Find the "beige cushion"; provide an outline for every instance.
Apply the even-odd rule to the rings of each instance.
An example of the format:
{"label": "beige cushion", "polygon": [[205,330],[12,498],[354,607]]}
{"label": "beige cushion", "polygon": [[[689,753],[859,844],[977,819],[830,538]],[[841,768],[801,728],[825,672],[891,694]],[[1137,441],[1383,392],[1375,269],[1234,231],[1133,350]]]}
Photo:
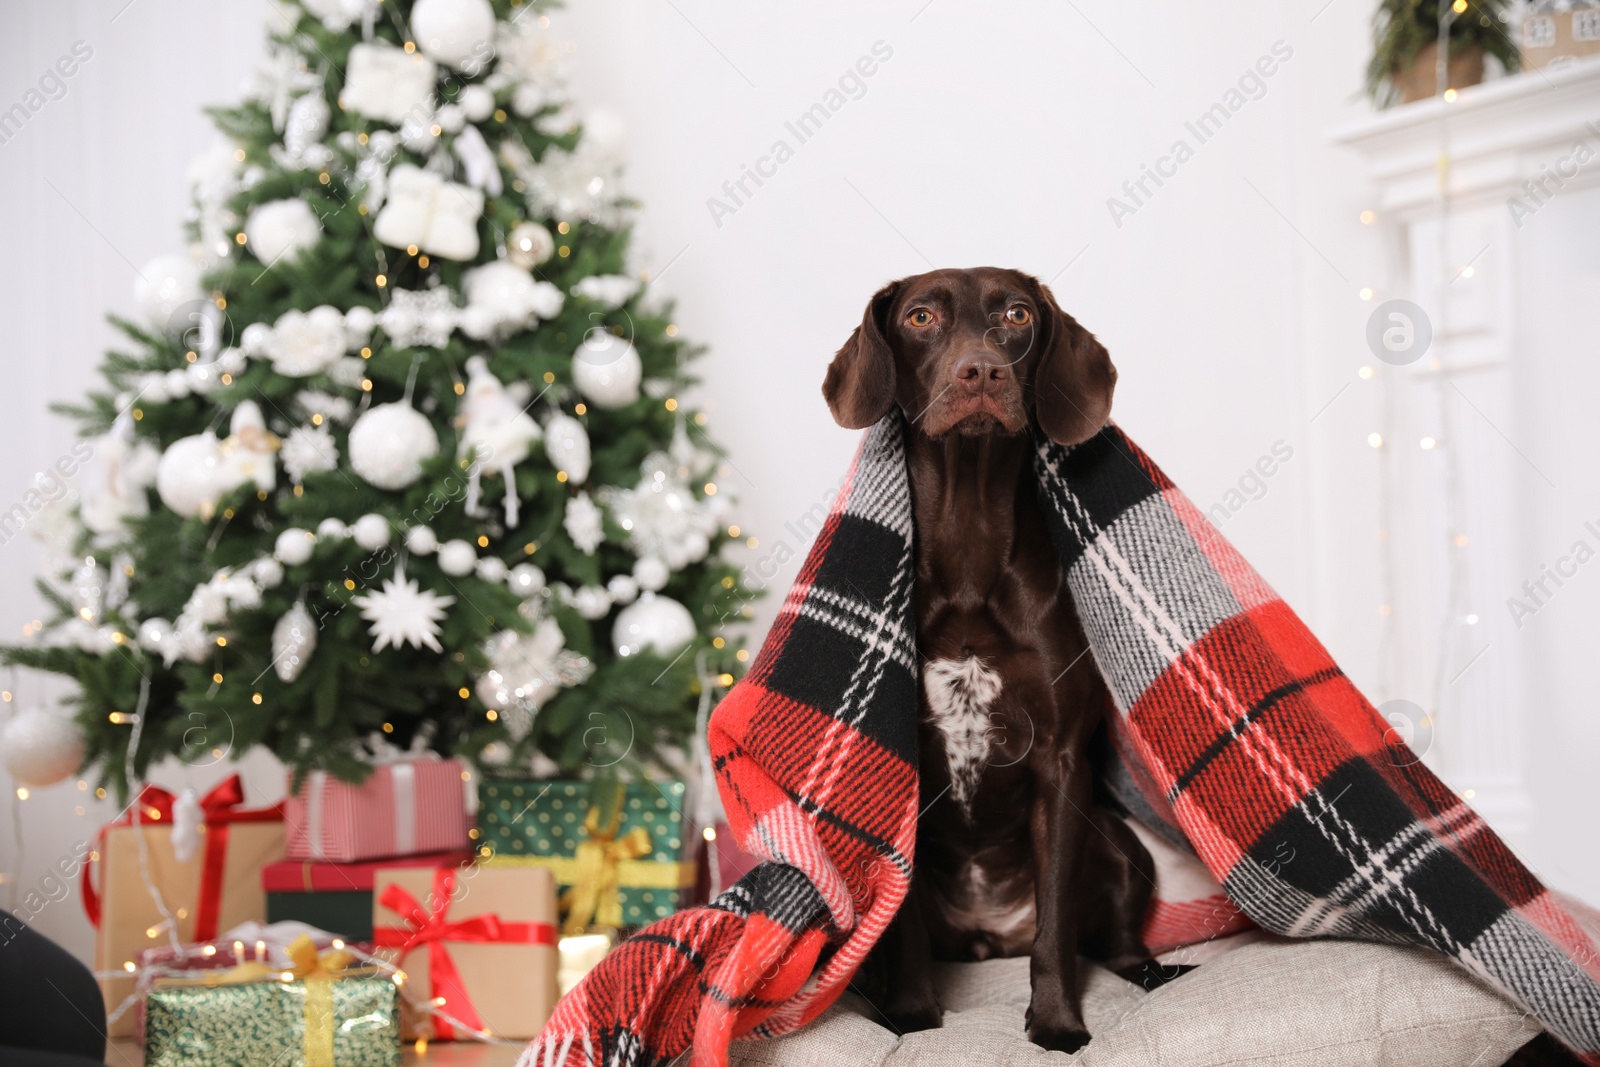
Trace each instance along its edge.
{"label": "beige cushion", "polygon": [[1521,1010],[1441,956],[1423,950],[1345,941],[1295,942],[1261,936],[1148,994],[1098,967],[1091,967],[1083,1008],[1094,1040],[1075,1055],[1046,1052],[1026,1041],[1023,1019],[1030,993],[1027,958],[938,965],[935,977],[945,1011],[943,1028],[897,1037],[863,1000],[850,995],[810,1026],[776,1041],[736,1043],[731,1062],[742,1067],[983,1067],[1081,1065],[1085,1067],[1198,1067],[1243,1063],[1256,1067],[1455,1067],[1494,1067],[1540,1031]]}

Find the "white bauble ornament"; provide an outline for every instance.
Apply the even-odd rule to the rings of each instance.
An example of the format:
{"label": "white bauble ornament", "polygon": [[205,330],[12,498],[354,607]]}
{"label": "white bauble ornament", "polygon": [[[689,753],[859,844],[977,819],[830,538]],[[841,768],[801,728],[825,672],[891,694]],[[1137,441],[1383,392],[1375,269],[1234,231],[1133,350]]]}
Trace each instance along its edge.
{"label": "white bauble ornament", "polygon": [[516,225],[509,233],[506,240],[506,254],[511,263],[524,269],[530,269],[547,261],[555,251],[555,240],[544,227],[532,222],[524,222]]}
{"label": "white bauble ornament", "polygon": [[45,787],[65,779],[80,767],[84,754],[84,737],[78,725],[66,714],[34,708],[19,712],[0,728],[0,760],[15,780],[25,786]]}
{"label": "white bauble ornament", "polygon": [[374,551],[388,544],[390,537],[390,526],[388,520],[375,512],[363,516],[350,528],[353,538],[359,547],[368,551]]}
{"label": "white bauble ornament", "polygon": [[214,433],[208,432],[180,439],[166,449],[157,465],[156,486],[160,498],[169,509],[184,517],[209,517],[223,488],[222,456],[221,445]]}
{"label": "white bauble ornament", "polygon": [[411,485],[421,477],[423,463],[439,453],[439,442],[436,432],[428,419],[402,401],[373,407],[359,418],[349,432],[348,447],[350,464],[357,474],[378,488],[396,490]]}
{"label": "white bauble ornament", "polygon": [[525,598],[536,595],[545,588],[545,575],[541,568],[529,563],[523,563],[511,568],[506,578],[508,586],[517,594]]}
{"label": "white bauble ornament", "polygon": [[473,572],[477,562],[476,550],[468,541],[456,539],[446,542],[438,547],[438,560],[441,570],[454,577],[461,577]]}
{"label": "white bauble ornament", "polygon": [[176,253],[157,257],[144,265],[134,285],[135,298],[149,326],[158,331],[165,332],[174,313],[185,304],[202,299],[205,295],[201,287],[201,267],[186,254]]}
{"label": "white bauble ornament", "polygon": [[273,588],[282,582],[284,575],[283,565],[276,559],[267,556],[257,558],[248,566],[247,571],[249,575],[260,588],[265,589]]}
{"label": "white bauble ornament", "polygon": [[347,350],[354,351],[366,345],[370,337],[371,332],[377,321],[377,314],[373,309],[358,305],[344,312]]}
{"label": "white bauble ornament", "polygon": [[264,203],[253,209],[247,218],[244,229],[249,250],[263,263],[273,264],[283,257],[293,257],[316,243],[322,232],[321,224],[308,204],[299,199],[290,198]]}
{"label": "white bauble ornament", "polygon": [[[263,356],[272,336],[272,327],[264,323],[252,323],[241,330],[239,348],[246,356]],[[219,355],[219,364],[221,359]]]}
{"label": "white bauble ornament", "polygon": [[198,396],[210,396],[221,384],[220,379],[221,373],[213,363],[196,363],[188,364],[183,372],[186,376],[189,390]]}
{"label": "white bauble ornament", "polygon": [[294,604],[275,624],[271,638],[272,662],[275,673],[284,683],[291,683],[299,677],[316,647],[316,625],[302,600]]}
{"label": "white bauble ornament", "polygon": [[604,329],[597,328],[590,331],[574,354],[572,374],[575,387],[598,408],[609,409],[622,407],[639,399],[642,376],[642,364],[637,350],[627,341]]}
{"label": "white bauble ornament", "polygon": [[586,482],[591,463],[591,447],[585,428],[579,420],[558,410],[546,421],[544,433],[546,455],[558,471],[567,471],[569,483],[580,486]]}
{"label": "white bauble ornament", "polygon": [[448,103],[440,106],[435,115],[436,120],[444,132],[452,134],[460,133],[465,126],[466,118],[462,109],[458,104]]}
{"label": "white bauble ornament", "polygon": [[604,617],[609,611],[612,605],[611,596],[605,588],[598,586],[583,586],[573,592],[570,598],[570,603],[582,618],[596,620]]}
{"label": "white bauble ornament", "polygon": [[410,27],[418,46],[431,59],[456,69],[475,73],[491,54],[490,42],[495,33],[496,21],[493,9],[487,0],[418,0],[410,14]]}
{"label": "white bauble ornament", "polygon": [[406,547],[410,552],[420,555],[427,555],[433,553],[438,547],[437,535],[430,528],[418,525],[407,529],[404,540]]}
{"label": "white bauble ornament", "polygon": [[485,86],[473,84],[463,88],[457,100],[465,117],[472,122],[482,122],[490,116],[495,108],[494,93]]}
{"label": "white bauble ornament", "polygon": [[645,557],[637,560],[633,569],[633,576],[641,589],[652,592],[657,591],[665,587],[670,577],[670,569],[664,561],[656,557]]}
{"label": "white bauble ornament", "polygon": [[348,537],[350,532],[348,525],[336,517],[329,517],[320,521],[315,532],[319,540],[340,540]]}
{"label": "white bauble ornament", "polygon": [[490,556],[478,560],[476,564],[476,573],[479,578],[491,582],[499,582],[505,580],[507,573],[507,567],[503,560]]}
{"label": "white bauble ornament", "polygon": [[639,583],[631,576],[619,574],[611,578],[607,583],[607,589],[616,604],[625,605],[634,601],[639,593]]}
{"label": "white bauble ornament", "polygon": [[316,535],[306,529],[291,528],[280,533],[275,542],[273,556],[284,566],[297,566],[306,563],[311,557],[316,541]]}
{"label": "white bauble ornament", "polygon": [[628,656],[647,650],[661,656],[670,657],[696,636],[697,631],[690,611],[678,601],[652,593],[645,593],[637,601],[620,612],[613,627],[612,636],[613,644],[619,655]]}

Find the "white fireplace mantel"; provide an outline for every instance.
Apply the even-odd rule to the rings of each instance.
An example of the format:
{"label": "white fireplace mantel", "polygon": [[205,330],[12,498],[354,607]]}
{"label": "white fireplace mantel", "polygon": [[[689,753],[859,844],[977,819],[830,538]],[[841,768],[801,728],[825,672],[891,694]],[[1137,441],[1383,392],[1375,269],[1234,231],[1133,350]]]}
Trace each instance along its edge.
{"label": "white fireplace mantel", "polygon": [[1593,350],[1592,320],[1580,306],[1550,312],[1551,279],[1569,269],[1571,242],[1600,237],[1600,56],[1551,71],[1527,72],[1462,90],[1451,103],[1439,97],[1389,110],[1330,132],[1331,141],[1364,157],[1387,259],[1386,280],[1372,296],[1375,309],[1392,298],[1414,301],[1432,323],[1432,347],[1413,363],[1396,367],[1380,358],[1371,361],[1385,393],[1380,497],[1390,521],[1381,547],[1393,575],[1391,617],[1383,655],[1391,692],[1376,696],[1412,700],[1427,712],[1426,761],[1508,839],[1519,843],[1538,831],[1524,753],[1542,728],[1547,705],[1563,698],[1536,635],[1524,634],[1505,608],[1527,578],[1539,548],[1566,521],[1552,518],[1574,495],[1573,485],[1556,486],[1557,433],[1526,402],[1564,361]]}

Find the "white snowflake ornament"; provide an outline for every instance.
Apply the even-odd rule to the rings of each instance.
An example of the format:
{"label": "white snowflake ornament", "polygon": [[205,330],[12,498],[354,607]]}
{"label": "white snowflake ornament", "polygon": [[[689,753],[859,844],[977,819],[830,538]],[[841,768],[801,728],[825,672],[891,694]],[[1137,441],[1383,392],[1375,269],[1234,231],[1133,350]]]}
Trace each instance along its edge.
{"label": "white snowflake ornament", "polygon": [[425,290],[392,290],[390,303],[378,316],[377,321],[395,346],[403,348],[426,346],[441,348],[446,345],[459,320],[459,313],[454,304],[452,291],[447,285]]}
{"label": "white snowflake ornament", "polygon": [[560,689],[580,684],[593,674],[594,666],[586,657],[565,648],[564,634],[554,619],[546,617],[537,622],[531,634],[503,631],[491,638],[486,647],[491,667],[477,682],[476,692],[487,706],[497,710],[514,740],[521,740],[531,727],[535,713]]}
{"label": "white snowflake ornament", "polygon": [[379,652],[388,647],[398,648],[408,644],[418,648],[426,647],[436,652],[443,651],[439,641],[440,623],[446,616],[446,609],[455,602],[454,596],[441,596],[429,590],[421,590],[415,579],[407,579],[400,568],[394,577],[385,581],[381,591],[354,597],[353,601],[361,610],[362,617],[373,624],[368,632],[375,638],[373,652]]}
{"label": "white snowflake ornament", "polygon": [[577,547],[587,555],[593,555],[604,538],[601,510],[586,493],[581,492],[567,502],[563,522],[564,529]]}
{"label": "white snowflake ornament", "polygon": [[332,434],[326,425],[297,427],[284,439],[281,449],[281,456],[284,467],[295,484],[303,483],[306,474],[336,469],[338,460],[338,450]]}

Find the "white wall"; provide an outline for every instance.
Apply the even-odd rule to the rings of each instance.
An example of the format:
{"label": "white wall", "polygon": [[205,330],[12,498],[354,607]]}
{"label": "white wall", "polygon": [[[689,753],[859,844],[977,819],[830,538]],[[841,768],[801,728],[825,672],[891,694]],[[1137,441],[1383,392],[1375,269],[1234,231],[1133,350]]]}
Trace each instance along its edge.
{"label": "white wall", "polygon": [[[1377,394],[1354,373],[1365,362],[1363,285],[1383,289],[1380,239],[1357,220],[1367,193],[1357,159],[1328,145],[1324,131],[1366,112],[1357,99],[1371,0],[1237,0],[1222,15],[1216,6],[918,0],[868,5],[833,0],[777,9],[696,1],[597,0],[556,16],[578,42],[578,100],[622,111],[631,129],[629,187],[643,202],[635,262],[678,299],[684,336],[710,344],[703,397],[735,470],[724,481],[742,500],[735,520],[763,541],[750,560],[805,547],[786,528],[838,483],[857,437],[832,425],[818,391],[826,364],[882,281],[938,265],[1011,265],[1053,280],[1060,301],[1107,344],[1122,373],[1115,414],[1203,508],[1213,504],[1281,439],[1294,455],[1223,529],[1314,627],[1361,685],[1374,687],[1378,620],[1376,457],[1363,441],[1376,419]],[[61,3],[0,12],[0,103],[9,104],[46,65],[81,37],[96,51],[67,93],[0,150],[0,201],[10,246],[0,264],[0,297],[13,343],[4,356],[13,384],[0,397],[0,497],[14,497],[70,443],[66,429],[41,411],[45,400],[77,396],[109,336],[100,313],[130,307],[131,266],[176,245],[187,159],[206,139],[198,104],[227,99],[258,52],[257,5],[137,0],[113,24],[103,4]],[[1578,770],[1598,753],[1594,736],[1537,740],[1531,754],[1541,784],[1541,812],[1557,830],[1528,849],[1541,874],[1600,901],[1600,868],[1562,861],[1564,834],[1597,814]],[[1253,99],[1118,228],[1105,204],[1186,132],[1278,40],[1294,51]],[[67,784],[26,801],[24,887],[39,863],[97,825],[98,809],[72,814],[81,797]],[[804,145],[785,129],[880,40],[893,51],[854,98]],[[34,549],[20,540],[0,547],[0,632],[14,634],[31,613]],[[706,203],[782,137],[794,157],[718,226]],[[88,932],[71,900],[42,915],[40,928],[86,952]],[[264,762],[248,772],[259,797],[280,787]],[[0,831],[0,867],[12,869],[13,843]],[[1593,638],[1593,614],[1570,625]],[[798,561],[773,579],[780,596]]]}

